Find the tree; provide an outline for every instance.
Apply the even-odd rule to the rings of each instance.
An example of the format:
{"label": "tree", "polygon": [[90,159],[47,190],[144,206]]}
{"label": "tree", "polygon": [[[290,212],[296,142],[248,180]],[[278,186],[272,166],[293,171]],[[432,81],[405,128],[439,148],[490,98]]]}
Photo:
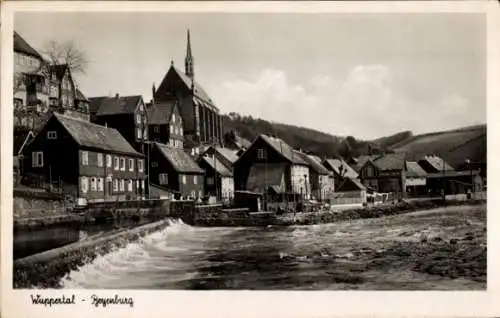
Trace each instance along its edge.
{"label": "tree", "polygon": [[57,42],[52,40],[45,44],[45,50],[42,52],[48,57],[49,61],[52,65],[61,64],[68,64],[70,69],[73,74],[79,73],[86,74],[87,64],[88,66],[88,60],[85,52],[78,47],[73,41]]}

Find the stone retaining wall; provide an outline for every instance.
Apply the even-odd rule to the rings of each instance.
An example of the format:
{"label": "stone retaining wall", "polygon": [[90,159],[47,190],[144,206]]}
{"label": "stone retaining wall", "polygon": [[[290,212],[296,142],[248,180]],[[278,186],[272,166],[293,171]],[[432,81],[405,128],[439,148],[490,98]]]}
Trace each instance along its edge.
{"label": "stone retaining wall", "polygon": [[163,220],[156,222],[144,225],[133,229],[125,230],[107,236],[71,244],[55,249],[16,260],[13,265],[13,284],[14,288],[28,288],[32,287],[41,288],[51,288],[57,286],[61,278],[68,272],[93,260],[98,256],[108,253],[114,248],[121,247],[146,235],[163,229],[169,225],[168,220]]}

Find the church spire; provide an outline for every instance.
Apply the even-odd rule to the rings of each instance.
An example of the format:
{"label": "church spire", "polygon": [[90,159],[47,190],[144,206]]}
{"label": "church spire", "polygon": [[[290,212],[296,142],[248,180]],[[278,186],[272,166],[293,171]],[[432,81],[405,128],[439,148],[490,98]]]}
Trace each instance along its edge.
{"label": "church spire", "polygon": [[190,35],[190,31],[188,28],[187,33],[187,48],[185,60],[185,74],[192,79],[194,78],[194,61],[191,50]]}

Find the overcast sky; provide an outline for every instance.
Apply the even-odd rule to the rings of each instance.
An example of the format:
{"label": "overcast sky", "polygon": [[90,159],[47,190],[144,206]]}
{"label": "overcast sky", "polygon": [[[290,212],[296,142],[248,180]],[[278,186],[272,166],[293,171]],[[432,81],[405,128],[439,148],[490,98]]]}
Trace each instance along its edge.
{"label": "overcast sky", "polygon": [[159,85],[172,60],[183,70],[186,45],[186,29],[190,27],[196,79],[206,89],[223,113],[236,112],[273,121],[313,128],[338,135],[351,135],[358,138],[375,138],[405,130],[421,133],[486,122],[486,32],[485,17],[480,14],[352,14],[289,14],[137,13],[15,13],[15,28],[34,48],[41,49],[48,40],[64,41],[72,40],[85,51],[90,62],[86,75],[77,77],[81,90],[89,97],[119,93],[123,95],[142,94],[146,101],[150,100],[152,83]]}

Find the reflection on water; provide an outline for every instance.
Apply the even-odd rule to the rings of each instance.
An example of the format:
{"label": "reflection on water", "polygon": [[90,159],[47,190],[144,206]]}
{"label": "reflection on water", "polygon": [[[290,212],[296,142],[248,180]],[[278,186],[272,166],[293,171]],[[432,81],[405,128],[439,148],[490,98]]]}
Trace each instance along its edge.
{"label": "reflection on water", "polygon": [[[397,241],[419,242],[421,233],[433,233],[446,239],[460,231],[470,230],[471,222],[477,216],[464,213],[453,214],[454,226],[450,226],[450,218],[443,218],[440,214],[404,216],[309,226],[253,228],[196,228],[178,222],[125,247],[100,257],[67,275],[61,282],[64,288],[191,289],[411,289],[448,289],[485,288],[477,282],[463,279],[453,279],[411,271],[410,264],[400,258],[377,263],[374,259],[374,253],[383,251]],[[478,224],[483,224],[484,218],[480,217]]]}
{"label": "reflection on water", "polygon": [[63,246],[85,239],[92,236],[111,233],[111,232],[136,226],[158,220],[158,218],[143,218],[139,220],[121,220],[102,224],[80,225],[49,226],[44,228],[27,231],[20,231],[18,230],[14,232],[14,251],[13,249],[14,259],[22,258],[27,256]]}

